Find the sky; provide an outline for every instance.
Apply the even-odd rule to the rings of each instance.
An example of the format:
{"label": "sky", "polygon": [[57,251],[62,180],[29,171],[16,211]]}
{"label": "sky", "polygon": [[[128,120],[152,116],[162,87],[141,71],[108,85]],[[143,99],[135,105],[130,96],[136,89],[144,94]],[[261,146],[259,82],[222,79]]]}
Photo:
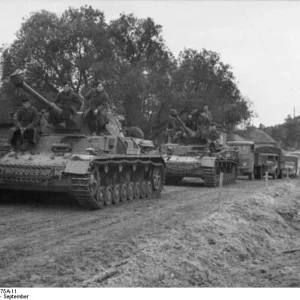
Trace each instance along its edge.
{"label": "sky", "polygon": [[294,1],[122,1],[46,0],[42,1],[32,0],[25,1],[11,0],[0,0],[0,45],[12,43],[22,23],[22,18],[27,18],[32,12],[39,11],[43,9],[60,14],[69,7],[78,8],[86,4],[103,11],[108,22],[119,17],[121,13],[132,13],[139,18],[151,17],[158,24],[162,25],[163,34],[166,44],[176,57],[185,48],[192,48],[200,51],[203,48],[219,53],[223,62],[230,64],[242,95],[250,99],[254,110],[258,116],[252,120],[253,125],[257,126],[261,123],[267,126],[283,123],[288,114],[299,116],[300,114],[300,2]]}

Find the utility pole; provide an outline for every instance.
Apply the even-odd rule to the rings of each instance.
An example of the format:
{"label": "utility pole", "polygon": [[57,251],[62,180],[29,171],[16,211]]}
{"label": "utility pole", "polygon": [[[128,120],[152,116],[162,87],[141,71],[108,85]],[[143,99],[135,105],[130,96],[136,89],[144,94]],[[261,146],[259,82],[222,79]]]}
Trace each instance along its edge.
{"label": "utility pole", "polygon": [[293,112],[294,118],[295,120],[295,105],[293,108]]}

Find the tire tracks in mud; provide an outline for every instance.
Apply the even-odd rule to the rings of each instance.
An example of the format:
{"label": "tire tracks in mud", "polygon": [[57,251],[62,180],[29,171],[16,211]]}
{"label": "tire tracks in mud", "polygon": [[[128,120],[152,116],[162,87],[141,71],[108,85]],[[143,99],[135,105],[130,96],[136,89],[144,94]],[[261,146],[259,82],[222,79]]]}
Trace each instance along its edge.
{"label": "tire tracks in mud", "polygon": [[[63,203],[61,212],[59,203],[52,208],[48,207],[44,210],[41,203],[38,207],[15,204],[0,206],[0,212],[4,217],[0,222],[0,233],[3,238],[0,247],[2,274],[0,278],[6,273],[17,273],[22,277],[34,270],[29,266],[39,264],[40,274],[33,282],[40,282],[44,268],[49,272],[55,273],[60,265],[72,272],[81,272],[84,279],[90,277],[97,271],[92,268],[92,264],[108,265],[121,259],[133,257],[147,247],[148,237],[154,237],[158,233],[163,233],[167,239],[173,226],[177,221],[176,230],[185,230],[186,217],[202,219],[208,217],[217,210],[219,202],[219,189],[205,188],[186,184],[181,187],[165,187],[161,199],[155,200],[139,200],[113,207],[106,208],[100,211],[82,211],[77,208],[67,209]],[[226,204],[227,199],[251,194],[254,190],[263,189],[263,182],[257,182],[239,181],[237,185],[224,187],[222,201]],[[71,275],[62,273],[58,278],[65,278],[65,285],[70,286],[78,284],[78,280],[68,284],[67,278]],[[194,212],[193,207],[196,200],[201,206],[201,212]],[[32,281],[28,279],[23,279],[22,285],[30,285]],[[59,286],[54,282],[54,286]]]}

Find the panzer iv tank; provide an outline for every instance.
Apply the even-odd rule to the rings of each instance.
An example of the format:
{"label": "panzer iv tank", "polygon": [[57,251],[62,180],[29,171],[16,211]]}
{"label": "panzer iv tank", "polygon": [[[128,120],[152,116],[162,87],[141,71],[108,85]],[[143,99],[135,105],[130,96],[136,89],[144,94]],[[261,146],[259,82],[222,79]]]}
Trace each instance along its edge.
{"label": "panzer iv tank", "polygon": [[199,134],[187,127],[178,115],[176,110],[172,110],[170,114],[175,119],[183,134],[183,136],[179,142],[161,145],[161,151],[165,160],[166,166],[166,183],[173,184],[178,184],[182,181],[183,177],[190,177],[201,178],[206,186],[211,187],[215,187],[219,185],[220,175],[222,171],[224,175],[223,180],[224,185],[235,183],[238,173],[238,151],[233,148],[225,146],[226,142],[226,135],[222,133],[220,137],[221,143],[211,142],[213,141],[201,143],[199,139]]}
{"label": "panzer iv tank", "polygon": [[[125,137],[118,121],[112,111],[108,111],[109,122],[106,126],[106,131],[103,136],[92,136],[82,116],[82,112],[78,112],[74,120],[74,126],[63,128],[47,122],[46,118],[41,118],[41,132],[33,152],[28,150],[25,143],[17,143],[19,148],[16,152],[2,150],[0,159],[0,190],[18,190],[64,192],[74,197],[81,206],[88,209],[98,209],[109,205],[141,198],[158,198],[163,190],[165,171],[165,164],[161,155],[149,146],[149,141]],[[58,117],[62,114],[62,110],[57,106],[40,95],[27,84],[19,74],[11,75],[11,81],[15,87],[22,88],[49,109],[51,113]]]}

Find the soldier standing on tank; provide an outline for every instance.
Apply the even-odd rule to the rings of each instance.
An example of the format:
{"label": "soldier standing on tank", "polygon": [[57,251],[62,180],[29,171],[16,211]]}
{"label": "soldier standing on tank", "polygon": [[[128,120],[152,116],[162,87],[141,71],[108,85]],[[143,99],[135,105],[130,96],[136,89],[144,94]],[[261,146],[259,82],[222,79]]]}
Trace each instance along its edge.
{"label": "soldier standing on tank", "polygon": [[63,91],[58,93],[54,101],[55,104],[62,109],[62,115],[60,119],[54,121],[57,123],[62,127],[65,127],[69,125],[69,124],[73,125],[75,124],[74,117],[79,109],[81,108],[82,102],[79,95],[75,93],[75,92],[71,90],[71,86],[69,82],[65,81],[64,83],[63,81]]}
{"label": "soldier standing on tank", "polygon": [[33,147],[37,140],[38,131],[39,127],[39,116],[36,108],[32,107],[30,102],[28,98],[24,98],[22,101],[23,103],[22,107],[18,110],[14,119],[13,120],[14,126],[9,130],[9,134],[8,141],[12,146],[15,151],[18,138],[28,141],[30,146],[31,152]]}
{"label": "soldier standing on tank", "polygon": [[85,95],[85,99],[84,108],[85,109],[84,116],[88,125],[92,135],[97,135],[102,134],[101,132],[105,130],[106,126],[109,122],[108,114],[108,110],[110,106],[110,102],[109,97],[104,88],[103,84],[100,80],[99,82],[94,83],[93,88]]}

